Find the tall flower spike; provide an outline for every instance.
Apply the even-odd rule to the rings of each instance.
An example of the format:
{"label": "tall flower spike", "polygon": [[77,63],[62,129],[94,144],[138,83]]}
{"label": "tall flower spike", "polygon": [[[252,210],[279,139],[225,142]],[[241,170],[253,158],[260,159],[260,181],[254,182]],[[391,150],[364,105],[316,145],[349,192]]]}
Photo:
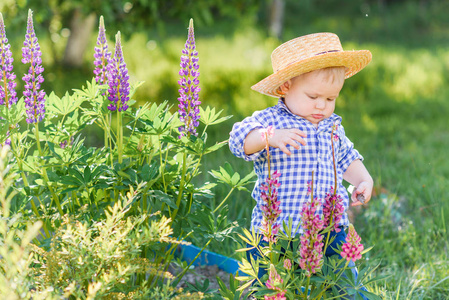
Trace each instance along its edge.
{"label": "tall flower spike", "polygon": [[40,47],[38,40],[35,34],[31,8],[28,12],[27,30],[24,43],[24,47],[22,47],[22,62],[25,64],[30,63],[31,65],[27,73],[22,78],[25,82],[23,96],[24,94],[25,99],[27,118],[27,123],[35,123],[43,120],[45,113],[45,92],[40,88],[44,80],[42,74],[44,70],[42,63]]}
{"label": "tall flower spike", "polygon": [[268,289],[274,290],[278,292],[278,293],[272,296],[265,295],[264,298],[266,300],[286,300],[285,293],[285,292],[282,288],[283,279],[281,277],[277,272],[274,265],[272,264],[271,263],[269,273],[269,277],[265,284]]}
{"label": "tall flower spike", "polygon": [[95,60],[94,61],[95,68],[93,72],[95,76],[96,83],[101,84],[107,84],[107,67],[111,59],[111,53],[112,52],[108,51],[108,46],[105,31],[104,21],[103,16],[100,16],[99,29],[98,37],[97,39],[94,56]]}
{"label": "tall flower spike", "polygon": [[332,225],[334,229],[337,233],[340,232],[339,223],[341,221],[343,213],[344,213],[343,200],[340,195],[334,194],[334,187],[330,187],[330,192],[326,194],[324,203],[323,207],[324,227],[328,227],[328,226]]}
{"label": "tall flower spike", "polygon": [[362,252],[364,248],[363,244],[360,243],[361,239],[355,230],[354,226],[351,223],[349,226],[349,230],[348,234],[346,238],[346,242],[342,246],[342,250],[340,255],[348,261],[352,260],[354,262],[362,257],[361,252]]}
{"label": "tall flower spike", "polygon": [[109,88],[108,90],[109,94],[108,98],[111,102],[107,109],[114,111],[126,111],[128,107],[127,103],[129,99],[129,93],[130,89],[129,84],[129,77],[128,72],[125,61],[124,61],[121,43],[121,36],[119,31],[116,36],[115,53],[112,59],[110,64],[108,64],[108,82]]}
{"label": "tall flower spike", "polygon": [[15,92],[16,83],[15,81],[16,75],[12,72],[13,68],[13,61],[12,54],[10,50],[10,45],[6,36],[5,27],[2,14],[0,12],[0,61],[1,65],[0,76],[0,105],[4,105],[8,108],[13,104],[17,103],[16,90]]}
{"label": "tall flower spike", "polygon": [[193,22],[191,18],[188,30],[188,38],[185,44],[185,47],[182,52],[179,75],[182,76],[178,82],[180,86],[179,92],[180,96],[178,99],[179,105],[178,103],[180,119],[184,124],[184,126],[179,127],[180,137],[191,134],[195,136],[197,135],[196,129],[199,125],[199,106],[201,103],[199,100],[199,93],[200,89],[199,84],[199,74],[198,53],[196,49],[195,42]]}
{"label": "tall flower spike", "polygon": [[280,200],[278,200],[278,194],[277,189],[280,185],[278,178],[282,175],[276,170],[267,181],[261,185],[261,197],[264,203],[262,204],[261,208],[263,216],[261,227],[261,231],[264,237],[262,238],[266,241],[275,243],[277,240],[277,235],[281,226],[281,225],[277,220],[282,211],[280,208]]}
{"label": "tall flower spike", "polygon": [[305,270],[305,274],[309,277],[320,270],[323,264],[323,237],[324,236],[318,233],[323,229],[323,222],[319,216],[316,213],[319,203],[318,199],[312,199],[310,203],[306,202],[303,206],[301,216],[301,218],[303,233],[300,238],[301,243],[300,250],[301,259],[299,264],[301,269]]}

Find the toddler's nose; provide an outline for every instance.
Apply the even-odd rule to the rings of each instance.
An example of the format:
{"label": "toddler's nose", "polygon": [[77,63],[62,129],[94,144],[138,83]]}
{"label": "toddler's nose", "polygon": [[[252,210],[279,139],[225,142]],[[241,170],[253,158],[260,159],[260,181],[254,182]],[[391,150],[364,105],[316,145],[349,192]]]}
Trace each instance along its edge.
{"label": "toddler's nose", "polygon": [[320,109],[324,109],[325,107],[325,100],[323,99],[318,99],[316,103],[316,108]]}

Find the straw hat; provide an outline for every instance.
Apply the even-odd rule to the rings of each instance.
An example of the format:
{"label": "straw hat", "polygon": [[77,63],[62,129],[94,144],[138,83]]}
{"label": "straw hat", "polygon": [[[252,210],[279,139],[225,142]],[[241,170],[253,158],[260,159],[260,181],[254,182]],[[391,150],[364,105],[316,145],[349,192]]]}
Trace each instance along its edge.
{"label": "straw hat", "polygon": [[323,68],[329,67],[342,66],[346,67],[345,79],[355,74],[365,67],[371,60],[372,56],[370,50],[344,51],[337,35],[332,33],[317,33],[295,38],[279,46],[273,51],[271,56],[273,73],[253,86],[252,89],[268,96],[277,97],[281,96],[278,92],[278,87],[290,79],[304,73]]}

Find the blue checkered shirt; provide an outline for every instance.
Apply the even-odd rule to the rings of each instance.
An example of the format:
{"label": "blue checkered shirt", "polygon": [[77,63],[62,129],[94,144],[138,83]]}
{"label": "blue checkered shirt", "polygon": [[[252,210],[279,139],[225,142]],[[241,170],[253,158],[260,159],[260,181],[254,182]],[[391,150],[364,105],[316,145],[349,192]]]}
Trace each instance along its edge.
{"label": "blue checkered shirt", "polygon": [[[282,129],[297,128],[307,134],[305,146],[301,145],[298,150],[287,144],[287,148],[293,153],[289,156],[277,148],[270,147],[271,172],[277,171],[281,173],[279,180],[278,196],[282,212],[279,219],[280,224],[289,222],[290,217],[292,221],[293,234],[301,233],[300,222],[300,215],[303,204],[309,200],[307,183],[312,180],[312,170],[314,174],[313,194],[323,203],[326,194],[334,184],[334,175],[331,142],[331,133],[333,124],[338,124],[336,133],[340,139],[334,142],[337,171],[337,192],[343,199],[343,205],[345,209],[340,225],[347,226],[349,223],[347,215],[347,211],[349,204],[349,196],[342,182],[344,173],[351,163],[355,160],[363,158],[353,146],[353,144],[345,135],[344,129],[341,125],[341,117],[335,114],[320,122],[317,127],[305,119],[292,113],[286,106],[280,98],[277,105],[255,112],[251,117],[247,117],[243,121],[235,123],[230,134],[229,145],[230,149],[235,156],[254,162],[254,168],[258,178],[251,196],[257,201],[252,213],[251,227],[258,233],[263,219],[261,207],[263,201],[260,196],[262,183],[266,181],[268,174],[267,154],[265,149],[247,156],[243,149],[245,137],[253,130],[265,128],[271,125],[276,129]],[[322,204],[317,211],[322,216]],[[295,231],[298,227],[299,231]]]}

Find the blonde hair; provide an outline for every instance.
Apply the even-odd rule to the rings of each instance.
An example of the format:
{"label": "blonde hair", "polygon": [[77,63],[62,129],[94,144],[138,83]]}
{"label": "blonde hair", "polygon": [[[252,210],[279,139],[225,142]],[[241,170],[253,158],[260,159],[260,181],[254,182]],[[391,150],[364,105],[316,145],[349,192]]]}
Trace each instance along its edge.
{"label": "blonde hair", "polygon": [[337,66],[335,67],[329,67],[315,70],[308,73],[303,74],[301,75],[309,74],[313,72],[317,73],[324,74],[323,80],[327,82],[333,83],[337,81],[340,82],[345,80],[345,77],[346,67],[342,66]]}
{"label": "blonde hair", "polygon": [[[323,81],[331,83],[337,82],[341,82],[345,80],[346,67],[342,66],[337,66],[333,67],[330,67],[318,69],[305,73],[299,75],[293,78],[290,79],[293,79],[298,78],[302,76],[306,76],[312,73],[317,74],[324,74],[323,79]],[[282,90],[280,85],[276,90],[277,94],[283,95],[285,94]]]}

